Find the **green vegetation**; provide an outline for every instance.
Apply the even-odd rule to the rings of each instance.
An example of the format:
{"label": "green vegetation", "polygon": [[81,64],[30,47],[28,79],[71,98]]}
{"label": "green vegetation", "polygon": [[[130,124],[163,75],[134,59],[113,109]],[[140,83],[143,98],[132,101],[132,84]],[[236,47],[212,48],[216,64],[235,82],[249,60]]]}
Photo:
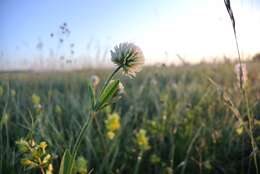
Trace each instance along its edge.
{"label": "green vegetation", "polygon": [[[177,67],[146,67],[133,79],[118,74],[114,75],[123,83],[124,90],[116,100],[95,114],[94,120],[88,126],[79,147],[72,173],[160,173],[164,174],[177,173],[256,173],[254,158],[256,155],[259,164],[260,131],[260,64],[256,62],[247,62],[248,76],[245,86],[248,100],[244,100],[234,69],[234,64],[227,60],[225,63],[213,64],[186,65]],[[58,174],[62,157],[66,149],[72,149],[83,125],[91,116],[90,111],[94,109],[90,93],[88,82],[95,73],[100,79],[100,83],[93,81],[95,93],[99,94],[110,71],[104,69],[73,72],[48,72],[44,73],[28,72],[0,73],[0,173],[14,174],[19,173],[37,173],[41,171],[34,169],[30,170],[19,162],[26,156],[31,156],[27,154],[21,153],[21,148],[28,153],[28,149],[20,146],[21,142],[32,146],[32,140],[43,158],[50,154],[50,159],[42,168]],[[253,152],[251,135],[247,131],[249,125],[252,132],[256,147]],[[253,121],[248,125],[248,109]],[[52,166],[48,167],[51,161]]]}

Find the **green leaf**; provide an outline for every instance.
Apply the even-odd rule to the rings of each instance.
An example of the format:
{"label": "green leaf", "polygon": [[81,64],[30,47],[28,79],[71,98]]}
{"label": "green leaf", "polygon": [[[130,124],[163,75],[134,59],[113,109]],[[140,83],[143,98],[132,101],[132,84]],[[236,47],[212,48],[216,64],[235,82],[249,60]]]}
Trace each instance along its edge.
{"label": "green leaf", "polygon": [[95,93],[93,88],[90,82],[88,80],[87,85],[88,95],[90,99],[91,103],[91,109],[93,110],[95,106]]}
{"label": "green leaf", "polygon": [[100,95],[98,99],[98,101],[96,105],[95,110],[100,110],[98,109],[102,108],[110,102],[113,98],[118,90],[119,80],[113,80],[115,81],[111,81],[104,89],[105,90],[102,90]]}
{"label": "green leaf", "polygon": [[59,174],[70,174],[70,170],[71,164],[70,165],[71,161],[71,155],[69,151],[69,150],[66,149],[63,155],[62,160],[60,165]]}

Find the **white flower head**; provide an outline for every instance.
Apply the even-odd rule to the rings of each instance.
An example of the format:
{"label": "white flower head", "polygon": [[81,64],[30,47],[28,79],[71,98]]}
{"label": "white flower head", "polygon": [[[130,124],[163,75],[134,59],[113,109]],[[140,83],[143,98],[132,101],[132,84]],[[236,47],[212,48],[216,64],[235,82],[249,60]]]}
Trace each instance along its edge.
{"label": "white flower head", "polygon": [[137,72],[141,71],[141,68],[144,63],[144,56],[142,51],[139,47],[132,43],[124,42],[126,43],[121,43],[113,48],[115,49],[113,50],[111,50],[111,58],[112,62],[119,66],[121,66],[123,70],[123,73],[128,76],[133,77],[135,76]]}

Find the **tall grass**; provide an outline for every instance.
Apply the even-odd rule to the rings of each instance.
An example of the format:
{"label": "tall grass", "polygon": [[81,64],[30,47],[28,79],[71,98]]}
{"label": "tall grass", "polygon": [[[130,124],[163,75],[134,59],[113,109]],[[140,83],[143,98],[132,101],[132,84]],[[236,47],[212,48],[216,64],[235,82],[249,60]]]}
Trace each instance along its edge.
{"label": "tall grass", "polygon": [[[239,132],[240,126],[233,115],[235,115],[226,105],[222,97],[222,92],[208,83],[207,76],[212,79],[226,91],[235,108],[239,110],[246,125],[245,115],[246,107],[239,96],[240,90],[236,86],[236,76],[234,72],[229,70],[234,66],[231,62],[218,65],[214,64],[168,68],[147,68],[137,76],[134,81],[122,77],[126,93],[118,102],[98,114],[97,119],[102,134],[103,142],[95,124],[90,124],[79,148],[78,155],[83,156],[88,162],[88,170],[94,173],[134,173],[135,168],[138,164],[137,173],[190,173],[240,173],[252,173],[256,172],[250,156],[251,152],[250,138],[245,130]],[[28,132],[33,130],[34,137],[37,141],[44,140],[49,144],[49,148],[56,156],[53,162],[55,172],[59,167],[62,155],[65,149],[72,147],[75,143],[79,128],[89,118],[87,103],[91,102],[87,96],[87,79],[93,74],[98,74],[103,80],[108,70],[99,70],[99,71],[60,73],[56,74],[46,73],[39,74],[25,73],[13,73],[1,74],[1,85],[3,89],[3,94],[0,99],[1,123],[1,173],[23,173],[24,170],[19,163],[19,157],[14,142],[21,137],[25,136]],[[259,86],[259,63],[249,63],[249,80],[248,101],[252,113],[258,117],[259,113]],[[107,139],[106,134],[105,120],[111,112],[117,112],[121,118],[121,127],[113,140]],[[139,129],[146,129],[149,140],[150,149],[141,153],[135,138]],[[41,116],[36,114],[31,99],[33,93],[40,96],[43,108]],[[255,141],[259,146],[259,121],[254,118],[254,133]],[[17,95],[11,96],[11,90],[15,90]],[[61,107],[61,112],[57,112],[56,106]]]}
{"label": "tall grass", "polygon": [[[244,122],[242,122],[250,137],[251,141],[252,149],[252,153],[254,160],[254,164],[256,169],[256,173],[258,174],[259,173],[258,168],[258,163],[257,158],[258,148],[256,143],[255,140],[253,131],[254,127],[254,116],[251,111],[248,99],[247,91],[245,87],[244,87],[245,85],[242,79],[244,75],[243,73],[245,73],[242,69],[242,64],[241,59],[238,42],[236,28],[236,24],[234,15],[231,7],[230,0],[224,0],[224,2],[225,4],[231,20],[234,34],[235,38],[237,51],[239,64],[239,82],[242,95],[244,102],[244,103],[246,106],[246,110],[248,121],[248,129]],[[242,119],[240,114],[237,115],[240,121],[240,123]]]}

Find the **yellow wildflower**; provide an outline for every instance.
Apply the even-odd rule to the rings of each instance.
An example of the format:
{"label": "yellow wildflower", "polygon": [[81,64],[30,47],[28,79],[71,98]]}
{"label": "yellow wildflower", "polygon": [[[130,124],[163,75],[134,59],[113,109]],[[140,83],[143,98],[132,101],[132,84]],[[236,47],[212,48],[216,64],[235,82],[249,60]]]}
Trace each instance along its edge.
{"label": "yellow wildflower", "polygon": [[138,133],[136,135],[136,139],[137,143],[139,146],[141,150],[146,150],[150,149],[150,147],[147,135],[146,134],[146,130],[142,129],[140,129]]}
{"label": "yellow wildflower", "polygon": [[111,132],[118,130],[120,127],[121,126],[120,121],[120,116],[116,113],[112,113],[114,114],[110,114],[105,122],[107,130],[109,131],[113,131]]}
{"label": "yellow wildflower", "polygon": [[106,135],[107,135],[107,138],[111,140],[115,137],[115,133],[112,131],[108,131]]}
{"label": "yellow wildflower", "polygon": [[239,136],[240,135],[242,134],[244,130],[243,126],[239,126],[241,127],[236,128],[236,132]]}

